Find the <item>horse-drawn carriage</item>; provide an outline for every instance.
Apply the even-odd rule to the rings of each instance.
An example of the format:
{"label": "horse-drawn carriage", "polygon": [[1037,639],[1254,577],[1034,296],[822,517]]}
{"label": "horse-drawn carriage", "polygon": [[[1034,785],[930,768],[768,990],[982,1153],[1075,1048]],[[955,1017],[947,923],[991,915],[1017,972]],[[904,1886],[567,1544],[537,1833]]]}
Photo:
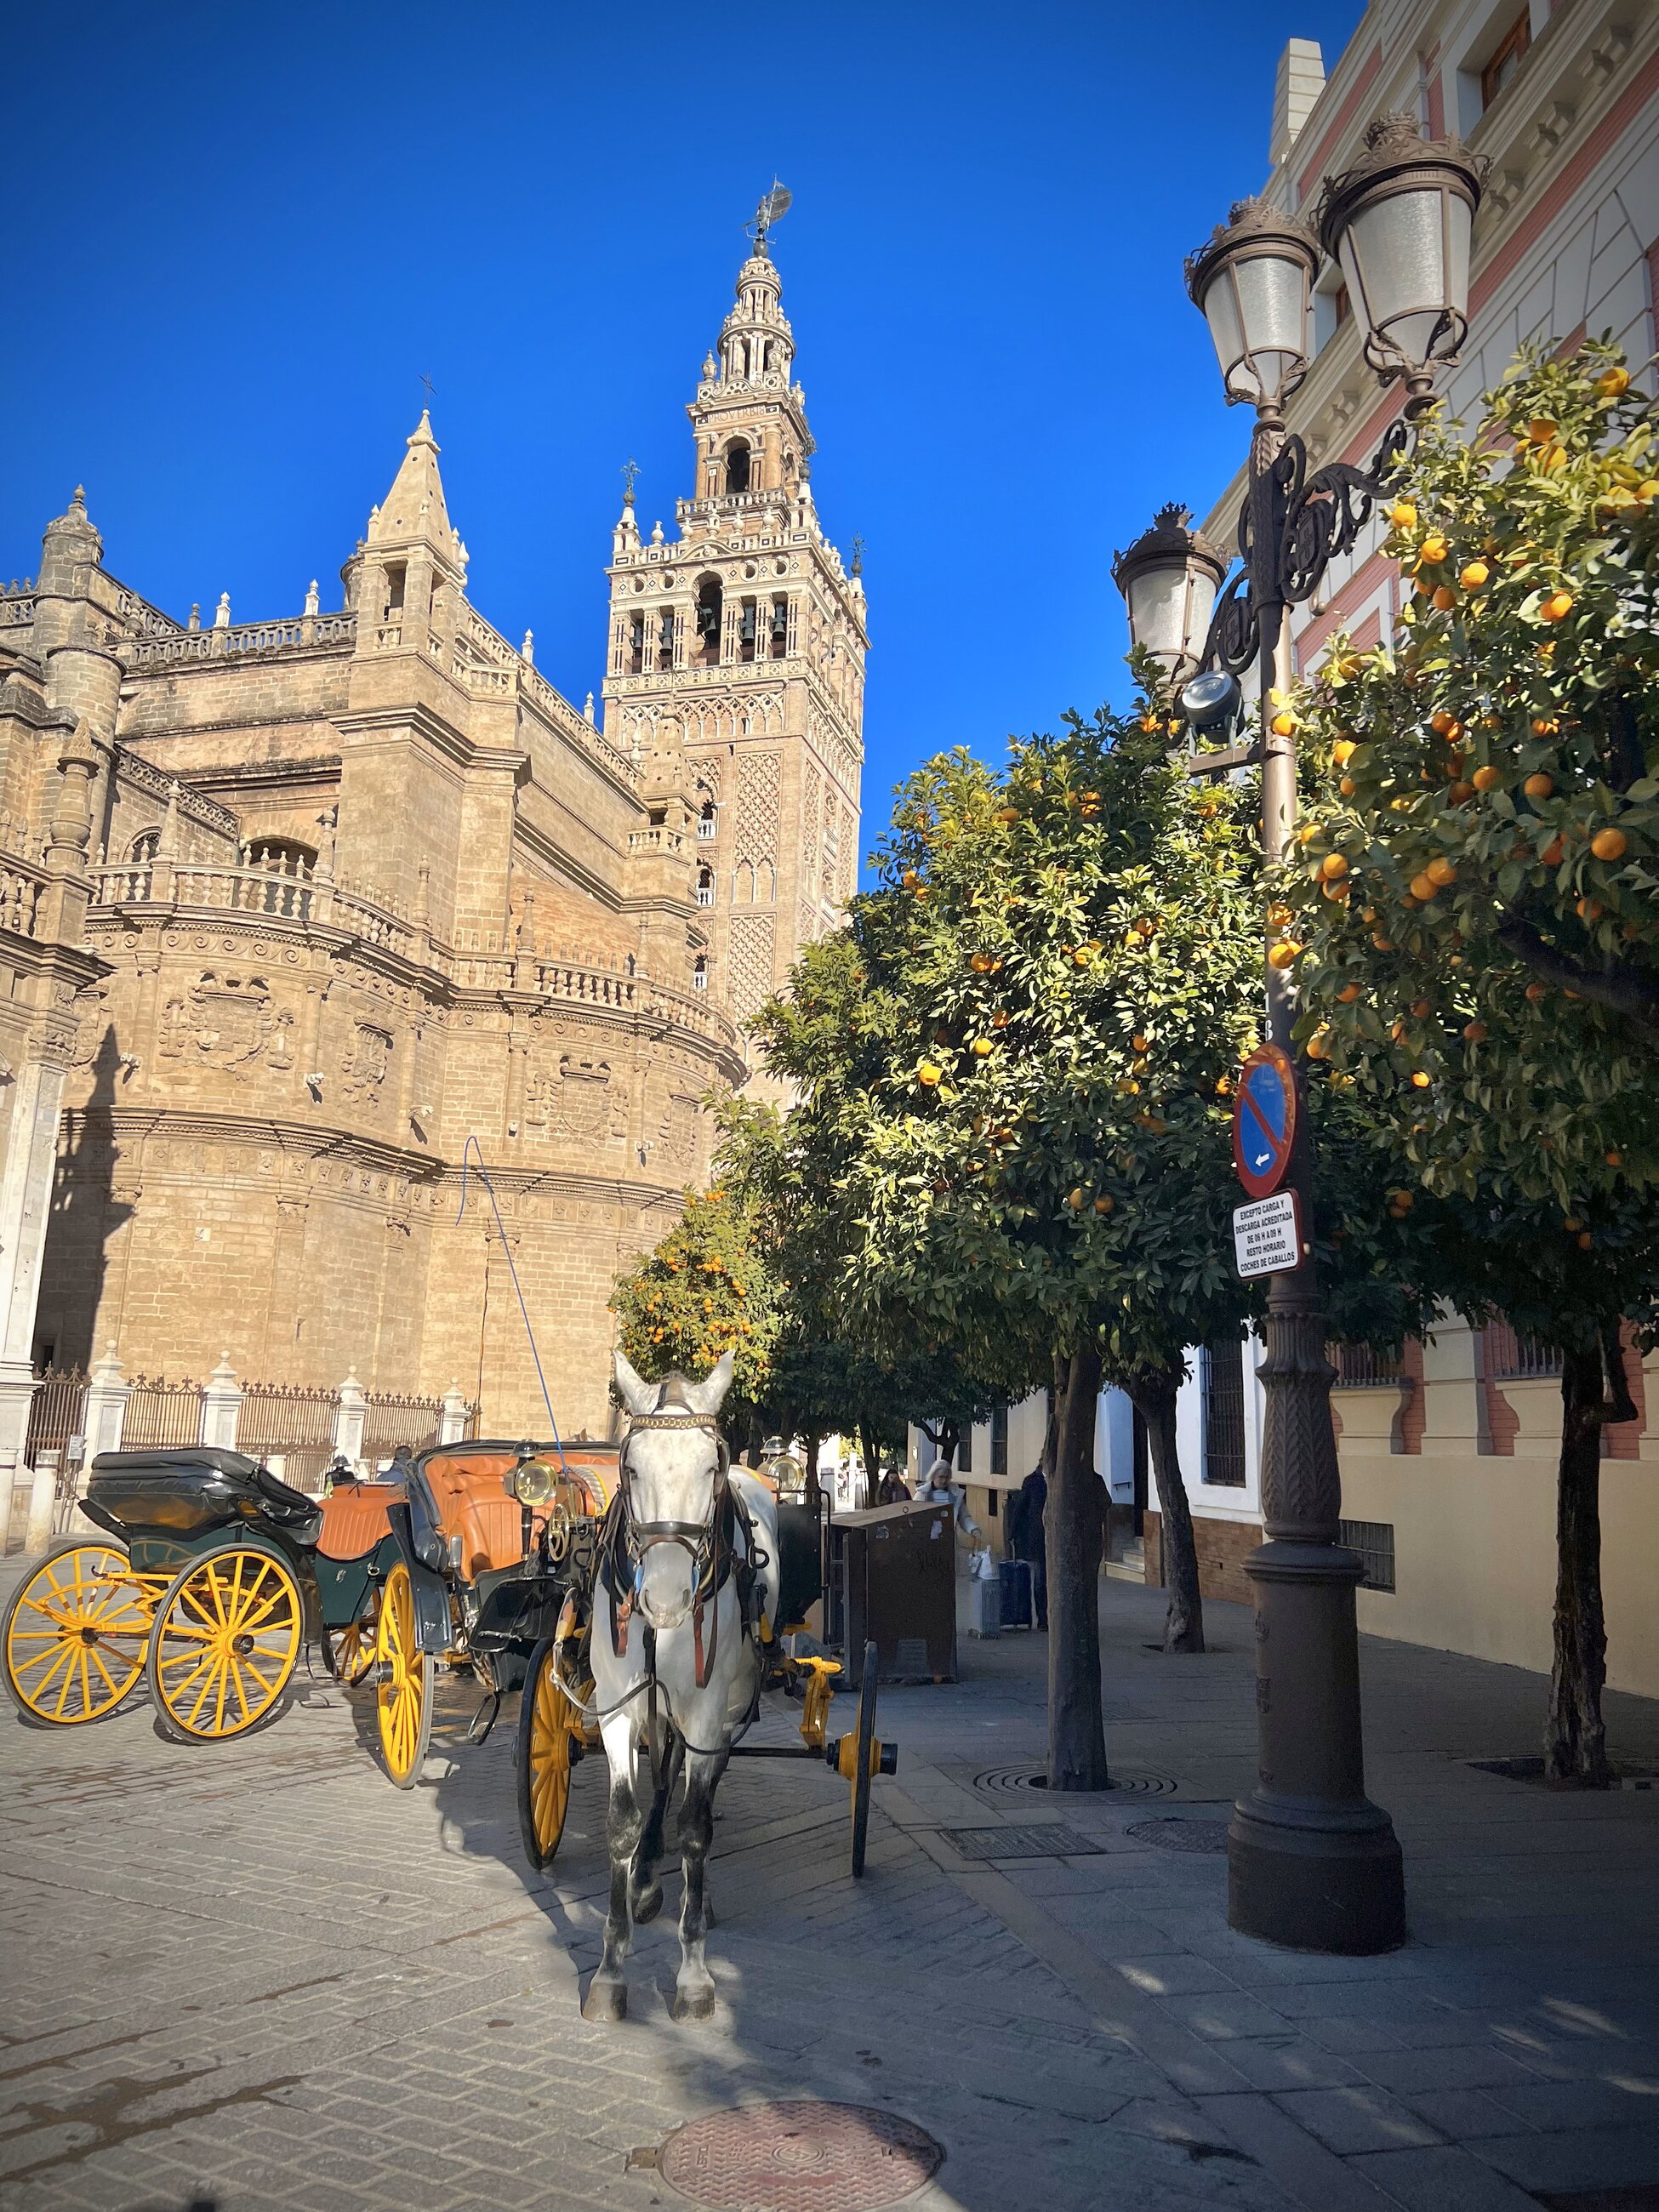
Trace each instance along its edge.
{"label": "horse-drawn carriage", "polygon": [[317,1643],[338,1680],[361,1681],[373,1663],[378,1602],[394,1553],[387,1512],[402,1494],[394,1486],[349,1482],[321,1504],[282,1482],[258,1462],[227,1449],[197,1447],[100,1455],[80,1510],[108,1540],[77,1540],[52,1553],[16,1589],[0,1629],[0,1667],[7,1690],[27,1722],[68,1726],[106,1717],[147,1678],[160,1725],[179,1741],[202,1741],[240,1736],[276,1711],[305,1644]]}

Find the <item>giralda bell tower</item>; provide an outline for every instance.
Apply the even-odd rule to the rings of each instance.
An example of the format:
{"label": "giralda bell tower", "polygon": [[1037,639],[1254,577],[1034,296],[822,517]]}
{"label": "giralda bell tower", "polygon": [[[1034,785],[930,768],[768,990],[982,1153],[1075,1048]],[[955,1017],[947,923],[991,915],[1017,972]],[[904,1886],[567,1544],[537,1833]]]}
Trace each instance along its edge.
{"label": "giralda bell tower", "polygon": [[859,858],[866,602],[856,554],[850,574],[821,529],[809,481],[813,445],[768,234],[790,202],[777,185],[761,203],[732,306],[688,410],[696,441],[693,495],[676,501],[677,537],[640,535],[631,482],[614,538],[609,663],[604,690],[605,736],[641,762],[683,749],[699,818],[692,863],[706,947],[696,978],[742,1027],[784,979],[798,949],[835,925],[855,884]]}

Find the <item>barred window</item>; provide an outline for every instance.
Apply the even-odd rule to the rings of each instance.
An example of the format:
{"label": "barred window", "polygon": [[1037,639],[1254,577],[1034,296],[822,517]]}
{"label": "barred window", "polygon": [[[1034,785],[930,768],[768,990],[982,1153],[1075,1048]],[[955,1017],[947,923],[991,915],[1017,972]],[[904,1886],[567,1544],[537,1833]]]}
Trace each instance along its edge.
{"label": "barred window", "polygon": [[1361,1587],[1392,1593],[1395,1590],[1395,1525],[1345,1519],[1339,1522],[1339,1542],[1358,1554],[1364,1569]]}

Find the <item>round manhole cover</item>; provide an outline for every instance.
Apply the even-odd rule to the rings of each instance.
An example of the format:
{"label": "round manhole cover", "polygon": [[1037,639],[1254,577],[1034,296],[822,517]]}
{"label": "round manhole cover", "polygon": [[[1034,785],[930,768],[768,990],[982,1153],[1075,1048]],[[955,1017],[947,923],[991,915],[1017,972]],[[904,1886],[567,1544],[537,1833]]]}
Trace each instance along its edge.
{"label": "round manhole cover", "polygon": [[708,2115],[676,2130],[664,2144],[658,2168],[663,2179],[694,2203],[729,2212],[869,2212],[896,2203],[930,2179],[943,2160],[943,2148],[915,2123],[880,2109],[797,2100],[745,2106]]}
{"label": "round manhole cover", "polygon": [[1220,1820],[1165,1818],[1132,1824],[1125,1832],[1137,1841],[1175,1851],[1223,1854],[1227,1849],[1228,1823]]}
{"label": "round manhole cover", "polygon": [[[1043,1768],[1000,1768],[985,1771],[975,1776],[973,1786],[981,1792],[994,1796],[1046,1791],[1047,1774]],[[1176,1779],[1146,1770],[1113,1765],[1110,1769],[1110,1789],[1131,1793],[1158,1796],[1174,1795],[1180,1786]]]}

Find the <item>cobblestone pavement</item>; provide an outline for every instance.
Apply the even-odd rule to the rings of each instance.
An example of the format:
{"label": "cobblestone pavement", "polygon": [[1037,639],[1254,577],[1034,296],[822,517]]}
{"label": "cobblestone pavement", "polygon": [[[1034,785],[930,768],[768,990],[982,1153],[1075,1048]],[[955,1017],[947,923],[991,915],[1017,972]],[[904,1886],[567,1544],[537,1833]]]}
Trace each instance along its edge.
{"label": "cobblestone pavement", "polygon": [[[1659,1792],[1569,1799],[1471,1769],[1468,1759],[1525,1753],[1535,1741],[1544,1686],[1537,1676],[1374,1641],[1364,1645],[1370,1787],[1395,1814],[1407,1850],[1413,1940],[1392,1957],[1352,1962],[1289,1953],[1236,1937],[1225,1926],[1224,1856],[1164,1847],[1172,1820],[1200,1843],[1249,1777],[1254,1735],[1247,1618],[1213,1605],[1211,1656],[1168,1661],[1145,1648],[1159,1625],[1159,1595],[1116,1583],[1103,1592],[1109,1742],[1124,1787],[1053,1805],[1023,1783],[1043,1749],[1042,1642],[1028,1636],[963,1645],[962,1684],[884,1693],[880,1730],[902,1744],[900,1775],[877,1784],[867,1879],[848,1878],[845,1789],[823,1768],[765,1760],[735,1765],[723,1787],[710,1884],[720,2012],[704,2029],[670,2023],[678,1881],[631,1960],[631,2019],[611,2029],[580,2021],[578,1984],[597,1960],[604,1888],[602,1763],[578,1770],[568,1834],[550,1879],[524,1865],[514,1815],[512,1707],[487,1745],[463,1741],[477,1692],[447,1689],[423,1785],[402,1796],[381,1779],[366,1747],[373,1702],[312,1679],[275,1727],[222,1750],[165,1743],[143,1704],[84,1731],[37,1733],[0,1714],[6,2008],[0,2021],[0,2203],[9,2212],[173,2206],[204,2188],[228,2212],[673,2207],[685,2201],[639,2159],[684,2118],[740,2101],[809,2095],[893,2109],[933,2133],[946,2157],[911,2207],[962,2212],[1522,2212],[1548,2193],[1659,2181]],[[960,1830],[1023,1829],[1059,1820],[1075,1834],[1071,1856],[980,1857]],[[1618,1752],[1659,1757],[1659,1706],[1609,1698]],[[796,1709],[780,1707],[764,1729],[786,1741]]]}

